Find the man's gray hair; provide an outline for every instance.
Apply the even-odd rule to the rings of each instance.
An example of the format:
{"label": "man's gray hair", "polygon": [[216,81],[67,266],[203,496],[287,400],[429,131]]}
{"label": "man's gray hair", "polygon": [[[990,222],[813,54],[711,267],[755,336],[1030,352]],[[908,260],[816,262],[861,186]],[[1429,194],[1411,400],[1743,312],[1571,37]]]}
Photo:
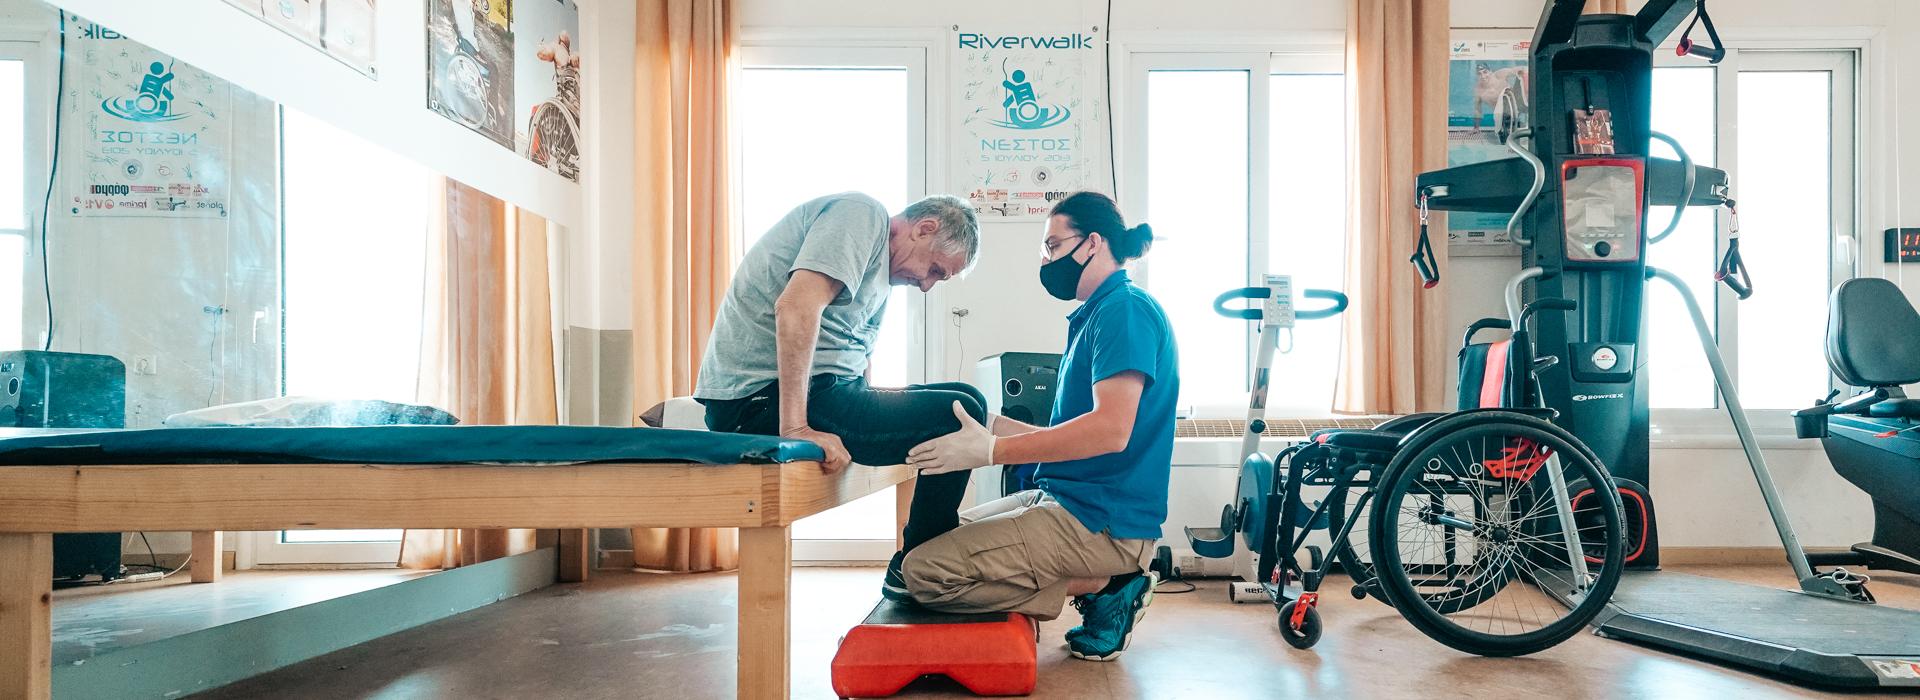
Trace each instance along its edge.
{"label": "man's gray hair", "polygon": [[925,219],[933,219],[939,224],[935,234],[934,247],[943,254],[964,254],[969,268],[976,259],[979,249],[979,228],[977,218],[971,205],[963,199],[950,195],[932,195],[910,205],[899,215],[911,223]]}

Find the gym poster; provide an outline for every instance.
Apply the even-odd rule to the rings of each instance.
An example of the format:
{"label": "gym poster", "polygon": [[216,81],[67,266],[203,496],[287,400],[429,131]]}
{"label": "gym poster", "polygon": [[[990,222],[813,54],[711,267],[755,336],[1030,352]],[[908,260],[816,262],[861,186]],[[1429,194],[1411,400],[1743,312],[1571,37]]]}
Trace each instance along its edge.
{"label": "gym poster", "polygon": [[[1448,166],[1457,166],[1506,158],[1514,155],[1499,136],[1495,116],[1501,93],[1511,87],[1518,99],[1519,114],[1523,124],[1527,113],[1530,41],[1521,40],[1468,40],[1455,38],[1450,48],[1448,104]],[[1453,246],[1480,246],[1509,244],[1506,226],[1510,217],[1505,214],[1450,212],[1448,216],[1448,243]]]}
{"label": "gym poster", "polygon": [[956,161],[976,214],[985,220],[1043,220],[1054,201],[1089,184],[1088,137],[1103,144],[1105,125],[1102,97],[1087,90],[1088,78],[1098,78],[1103,45],[1098,36],[1080,30],[1047,34],[984,32],[962,27],[955,29],[957,76],[953,96],[959,128]]}

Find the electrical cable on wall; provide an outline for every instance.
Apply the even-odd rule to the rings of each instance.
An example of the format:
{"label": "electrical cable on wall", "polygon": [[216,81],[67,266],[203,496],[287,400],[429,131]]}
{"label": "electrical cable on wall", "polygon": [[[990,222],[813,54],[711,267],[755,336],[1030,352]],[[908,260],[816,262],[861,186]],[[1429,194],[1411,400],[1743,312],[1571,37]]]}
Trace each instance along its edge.
{"label": "electrical cable on wall", "polygon": [[1103,58],[1104,66],[1104,86],[1106,93],[1106,103],[1105,107],[1108,136],[1109,171],[1112,184],[1112,195],[1117,201],[1120,194],[1118,184],[1114,120],[1111,57],[1113,1],[1107,0],[1106,15],[1104,26]]}
{"label": "electrical cable on wall", "polygon": [[51,203],[59,165],[67,52],[66,47],[66,12],[58,9],[59,25],[58,57],[56,75],[56,95],[53,118],[52,150],[46,190],[44,195],[40,231],[40,256],[42,265],[43,291],[47,317],[42,349],[50,351],[53,340],[55,325],[55,317],[50,278],[50,255],[48,249],[48,231]]}

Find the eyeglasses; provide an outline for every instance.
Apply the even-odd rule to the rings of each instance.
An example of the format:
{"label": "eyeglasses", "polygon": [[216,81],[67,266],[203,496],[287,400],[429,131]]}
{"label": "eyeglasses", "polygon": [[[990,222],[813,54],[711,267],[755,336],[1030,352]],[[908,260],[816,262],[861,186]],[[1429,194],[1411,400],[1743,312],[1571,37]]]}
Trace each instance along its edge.
{"label": "eyeglasses", "polygon": [[1076,239],[1086,237],[1082,234],[1077,234],[1064,237],[1046,239],[1043,244],[1042,258],[1049,261],[1055,259],[1056,253],[1060,247]]}

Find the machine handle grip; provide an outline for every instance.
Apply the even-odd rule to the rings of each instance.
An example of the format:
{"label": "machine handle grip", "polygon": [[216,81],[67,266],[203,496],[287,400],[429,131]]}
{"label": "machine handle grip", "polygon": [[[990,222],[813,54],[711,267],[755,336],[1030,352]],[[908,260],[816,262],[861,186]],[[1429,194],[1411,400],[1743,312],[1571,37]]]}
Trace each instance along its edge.
{"label": "machine handle grip", "polygon": [[1330,317],[1341,313],[1347,308],[1349,301],[1348,297],[1342,293],[1336,291],[1315,289],[1308,289],[1303,291],[1302,297],[1328,300],[1334,302],[1328,307],[1314,310],[1296,311],[1296,318],[1304,320],[1310,320]]}
{"label": "machine handle grip", "polygon": [[[1230,290],[1218,296],[1214,302],[1215,312],[1229,318],[1249,320],[1262,320],[1262,309],[1258,307],[1232,308],[1227,307],[1228,302],[1238,299],[1265,299],[1270,297],[1271,291],[1268,287],[1260,286]],[[1301,291],[1301,297],[1329,300],[1334,303],[1328,308],[1308,310],[1296,310],[1295,318],[1301,320],[1311,320],[1329,317],[1343,312],[1348,304],[1348,298],[1342,293],[1335,291],[1315,289],[1306,289]]]}
{"label": "machine handle grip", "polygon": [[1270,290],[1266,287],[1248,287],[1239,289],[1230,290],[1218,296],[1213,304],[1217,313],[1228,318],[1251,320],[1261,320],[1262,312],[1258,306],[1231,309],[1226,306],[1228,302],[1237,299],[1264,299],[1270,297]]}

